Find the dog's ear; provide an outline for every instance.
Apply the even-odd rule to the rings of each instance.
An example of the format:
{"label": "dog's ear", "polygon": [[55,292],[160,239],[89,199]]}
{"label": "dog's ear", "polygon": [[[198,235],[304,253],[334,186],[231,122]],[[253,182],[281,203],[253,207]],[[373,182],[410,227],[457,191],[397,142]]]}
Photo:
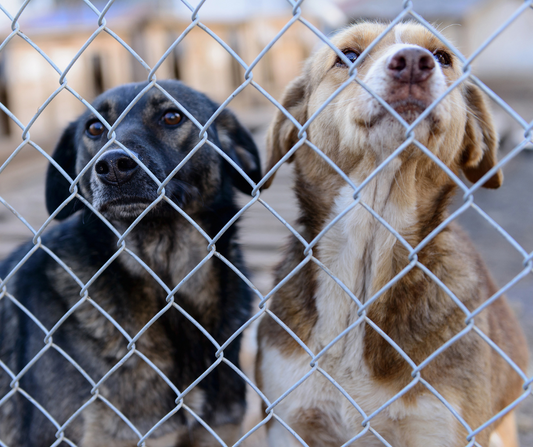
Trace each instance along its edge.
{"label": "dog's ear", "polygon": [[[71,123],[63,133],[52,155],[52,157],[64,170],[71,178],[76,178],[76,154],[75,141],[76,123]],[[71,185],[59,171],[50,163],[47,171],[45,188],[46,206],[50,215],[70,196],[69,189]],[[62,220],[68,217],[83,206],[79,200],[75,199],[65,206],[57,215],[55,219]]]}
{"label": "dog's ear", "polygon": [[[268,160],[266,172],[270,171],[276,164],[298,141],[298,128],[287,118],[283,112],[277,109],[274,119],[269,128],[267,136],[267,146]],[[283,95],[281,102],[283,106],[300,124],[304,124],[307,119],[307,96],[306,87],[308,83],[305,73],[291,82],[287,87]],[[265,183],[263,187],[265,189],[269,187],[273,180],[275,173]],[[292,162],[293,156],[287,161]]]}
{"label": "dog's ear", "polygon": [[[218,137],[222,148],[230,157],[255,183],[259,182],[262,176],[261,171],[261,164],[257,148],[250,133],[242,126],[233,113],[225,108],[215,121],[217,128]],[[233,185],[246,194],[251,194],[252,188],[250,185],[237,170],[230,166],[228,167],[231,174]]]}
{"label": "dog's ear", "polygon": [[[481,90],[475,85],[469,83],[465,85],[465,94],[467,106],[467,119],[464,139],[463,141],[462,164],[462,169],[467,179],[475,183],[492,168],[497,164],[497,160],[498,138],[493,119],[488,107],[487,100]],[[486,188],[497,188],[501,186],[503,179],[503,174],[500,168],[494,175],[482,185]]]}

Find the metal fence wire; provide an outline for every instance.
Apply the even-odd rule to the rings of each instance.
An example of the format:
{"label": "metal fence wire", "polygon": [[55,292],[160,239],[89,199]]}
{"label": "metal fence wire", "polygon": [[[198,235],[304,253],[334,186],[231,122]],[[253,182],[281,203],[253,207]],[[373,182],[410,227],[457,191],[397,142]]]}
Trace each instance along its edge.
{"label": "metal fence wire", "polygon": [[[38,409],[57,430],[55,445],[77,445],[64,434],[83,410],[99,401],[124,421],[138,438],[138,446],[148,446],[150,436],[173,415],[179,411],[186,412],[199,424],[203,425],[220,445],[226,445],[216,432],[189,406],[184,403],[185,397],[221,363],[227,364],[246,382],[259,397],[266,409],[258,423],[234,445],[245,445],[252,434],[272,420],[277,420],[291,433],[298,444],[307,445],[277,412],[277,405],[312,375],[321,375],[335,386],[362,417],[363,423],[357,436],[344,444],[349,445],[365,433],[372,433],[384,446],[392,446],[373,426],[373,418],[419,383],[441,401],[467,432],[465,445],[478,446],[475,435],[512,410],[530,394],[532,381],[476,324],[476,316],[530,272],[533,267],[533,253],[529,253],[474,202],[474,195],[484,181],[505,165],[533,141],[532,134],[533,124],[526,121],[471,72],[471,64],[488,45],[533,5],[533,0],[526,1],[469,57],[465,57],[436,28],[417,13],[411,1],[403,1],[401,12],[362,55],[368,54],[396,24],[406,20],[418,22],[439,38],[463,64],[463,75],[455,82],[413,123],[409,124],[358,77],[358,62],[353,63],[316,27],[304,17],[301,7],[304,0],[287,0],[292,9],[292,17],[250,65],[246,64],[231,47],[202,22],[202,8],[207,0],[200,1],[196,6],[183,0],[190,12],[190,23],[152,68],[119,36],[106,24],[106,15],[115,1],[111,0],[100,10],[88,0],[83,1],[94,13],[94,31],[65,69],[61,70],[24,32],[18,22],[31,0],[26,0],[14,16],[1,4],[0,8],[11,22],[11,32],[0,46],[0,54],[12,39],[24,39],[57,73],[58,86],[26,125],[1,102],[0,108],[22,130],[22,141],[0,168],[0,174],[25,146],[30,146],[44,156],[70,183],[70,197],[38,228],[33,228],[24,217],[1,196],[0,200],[33,234],[33,247],[5,278],[0,278],[0,300],[9,301],[23,311],[43,332],[42,348],[32,360],[15,372],[0,360],[0,367],[11,379],[9,393],[0,396],[0,407],[6,405],[18,393]],[[268,306],[269,300],[285,283],[309,262],[325,269],[313,253],[314,247],[339,219],[357,204],[364,206],[409,252],[409,265],[364,304],[331,272],[327,271],[346,293],[346,298],[357,303],[359,320],[335,338],[320,352],[312,352]],[[158,180],[135,154],[118,140],[115,131],[134,105],[152,88],[166,93],[156,78],[157,70],[194,28],[199,28],[217,42],[244,70],[243,82],[221,105],[205,126],[174,99],[175,104],[196,126],[201,141],[164,181]],[[90,161],[76,178],[70,178],[63,170],[30,136],[32,126],[51,102],[62,92],[68,92],[99,117],[98,111],[69,85],[69,73],[80,57],[97,37],[104,33],[116,39],[146,71],[147,85],[114,123],[103,122],[108,132],[108,143]],[[523,140],[477,183],[469,187],[414,137],[414,129],[441,100],[466,80],[473,82],[514,119],[523,130]],[[440,231],[468,209],[473,209],[498,231],[523,258],[523,270],[476,310],[469,311],[455,295],[419,261],[417,255]],[[360,193],[375,176],[413,143],[450,176],[462,192],[463,204],[417,246],[411,247],[394,228],[361,200]],[[358,83],[379,101],[381,105],[405,127],[405,141],[360,185],[354,184],[307,136],[306,129],[349,83]],[[470,427],[461,416],[421,375],[421,369],[469,332],[475,332],[513,368],[523,380],[523,394],[510,405],[478,427]],[[254,69],[287,30],[298,23],[306,27],[335,52],[349,67],[349,79],[339,87],[302,126],[273,96],[254,80]],[[408,355],[367,317],[368,307],[413,268],[421,268],[450,297],[465,314],[464,329],[434,352],[421,364],[415,364]],[[353,190],[353,203],[335,219],[313,240],[308,242],[271,206],[262,199],[261,188],[288,159],[303,146],[307,145],[338,173]],[[251,85],[286,116],[298,130],[298,142],[258,183],[254,183],[224,151],[207,139],[207,129],[239,93]],[[412,380],[403,390],[371,414],[367,414],[321,366],[320,357],[358,325],[368,325],[375,328],[412,367]],[[287,277],[266,294],[259,292],[250,279],[219,253],[216,244],[227,229],[255,203],[263,204],[301,243],[305,259]],[[239,172],[252,187],[251,198],[216,236],[211,237],[190,217],[165,195],[165,188],[172,178],[203,145],[209,145]],[[274,401],[270,401],[255,384],[253,379],[241,371],[224,356],[225,349],[245,330],[266,314],[274,319],[309,355],[309,372]],[[259,303],[250,319],[223,344],[219,344],[207,330],[174,301],[174,295],[212,257],[217,257],[238,275],[257,296]],[[158,197],[123,233],[113,227],[99,211],[80,195],[78,185],[81,178],[94,164],[101,153],[113,145],[119,145],[147,172],[158,187]],[[169,203],[193,225],[205,240],[205,258],[172,290],[128,247],[127,237],[152,208],[161,201]],[[128,254],[160,284],[167,296],[167,306],[162,309],[136,334],[129,334],[102,308],[90,298],[91,285],[123,251]],[[215,347],[216,355],[209,368],[186,389],[179,390],[151,361],[149,352],[141,352],[135,344],[158,318],[170,311],[179,312],[195,325]],[[84,282],[42,242],[42,236],[58,213],[74,199],[79,200],[106,224],[118,239],[115,253],[89,281]],[[63,323],[85,303],[89,303],[119,330],[128,344],[122,359],[98,381],[93,378],[54,342],[53,336]],[[101,392],[109,378],[133,355],[150,365],[175,393],[175,408],[148,431],[142,432]],[[9,290],[9,281],[37,250],[45,250],[79,286],[79,301],[63,315],[54,327],[45,327]],[[22,379],[49,350],[55,351],[73,365],[92,387],[92,397],[84,403],[65,421],[56,421],[49,411],[48,402],[37,402],[20,384]],[[6,441],[0,439],[0,446],[7,447]]]}

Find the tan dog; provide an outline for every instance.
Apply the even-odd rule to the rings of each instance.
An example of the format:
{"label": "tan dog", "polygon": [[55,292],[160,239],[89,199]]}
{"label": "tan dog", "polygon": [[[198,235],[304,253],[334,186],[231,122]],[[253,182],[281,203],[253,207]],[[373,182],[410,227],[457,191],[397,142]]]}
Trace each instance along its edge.
{"label": "tan dog", "polygon": [[[357,326],[360,307],[315,261],[308,261],[271,299],[270,308],[316,356],[345,329],[355,325],[316,361],[319,368],[274,407],[276,413],[311,447],[340,446],[362,431],[363,416],[324,374],[329,374],[368,416],[413,382],[413,367],[376,329],[382,330],[417,366],[466,327],[466,314],[429,275],[416,265],[364,309],[367,319]],[[414,24],[399,24],[371,51],[359,67],[359,77],[410,124],[463,73],[458,59],[424,27]],[[405,128],[364,89],[353,81],[316,117],[307,130],[308,140],[323,151],[358,186],[405,141]],[[421,377],[447,401],[473,431],[520,396],[523,380],[473,328],[421,369]],[[361,201],[378,214],[414,248],[448,217],[446,209],[457,187],[450,177],[414,144],[409,146],[388,164],[360,191]],[[409,265],[409,250],[360,203],[347,212],[313,247],[313,255],[364,304]],[[496,164],[497,137],[485,98],[478,88],[468,81],[451,91],[414,130],[415,137],[458,176],[461,170],[469,181],[476,182]],[[370,420],[370,428],[349,446],[384,446],[372,429],[395,447],[466,447],[468,432],[451,411],[420,381]],[[427,268],[472,312],[497,291],[487,269],[466,236],[452,222],[418,252],[418,261]],[[295,190],[301,208],[297,229],[307,241],[312,241],[333,219],[354,203],[354,189],[312,149],[305,145],[294,152]],[[272,403],[312,369],[310,355],[275,321],[267,315],[259,327],[258,385]],[[328,46],[309,59],[303,74],[289,85],[281,103],[303,125],[348,77],[348,68]],[[494,341],[524,371],[527,364],[527,347],[516,320],[503,297],[474,318],[475,326]],[[382,25],[366,23],[347,28],[331,40],[349,59],[354,61],[386,27]],[[299,141],[297,128],[279,111],[269,133],[270,169]],[[481,446],[517,446],[513,413],[479,433],[474,440]],[[277,283],[284,279],[306,258],[303,245],[293,236],[277,273]],[[284,426],[272,419],[268,426],[270,447],[302,446]],[[483,186],[497,189],[504,178],[499,170]],[[498,434],[490,434],[499,423]]]}

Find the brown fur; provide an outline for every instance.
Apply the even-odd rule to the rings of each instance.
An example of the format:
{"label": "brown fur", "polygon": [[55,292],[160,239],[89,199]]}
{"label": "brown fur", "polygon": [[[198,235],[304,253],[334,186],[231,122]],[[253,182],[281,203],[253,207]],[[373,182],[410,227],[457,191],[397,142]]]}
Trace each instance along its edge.
{"label": "brown fur", "polygon": [[[447,294],[422,270],[414,267],[367,308],[367,317],[392,339],[418,365],[465,327],[465,315]],[[522,379],[475,331],[470,331],[426,366],[420,374],[443,395],[455,399],[463,417],[473,430],[515,400],[520,395]],[[420,130],[416,138],[457,175],[462,171],[468,181],[477,182],[497,163],[497,136],[485,97],[478,87],[466,81],[450,93],[419,126],[426,125],[428,131]],[[379,173],[375,184],[369,183],[365,188],[374,188],[375,211],[386,220],[405,215],[413,219],[413,224],[395,230],[414,248],[448,217],[447,207],[457,187],[452,179],[433,161],[412,144],[397,157],[397,170],[386,194],[379,188],[386,188],[387,174]],[[388,135],[383,135],[383,149],[371,142],[382,138],[375,133],[387,123],[388,111],[366,116],[359,110],[367,110],[361,87],[353,82],[319,114],[307,129],[307,139],[323,151],[344,173],[360,182],[368,177],[403,140],[404,130],[397,126],[398,142],[387,144]],[[447,286],[471,312],[497,291],[485,265],[464,233],[453,223],[447,226],[418,253],[418,260]],[[289,159],[295,166],[295,192],[300,204],[300,214],[297,227],[306,241],[311,241],[334,216],[335,203],[346,182],[309,147],[302,145]],[[321,348],[316,330],[321,314],[317,307],[319,267],[311,260],[271,298],[270,309],[316,354]],[[308,60],[302,75],[289,85],[281,101],[285,108],[302,126],[347,77],[347,69],[340,67],[332,50],[326,47]],[[412,381],[412,368],[388,341],[368,324],[365,328],[362,359],[353,358],[354,363],[363,360],[375,384],[396,393]],[[379,237],[385,237],[377,221],[370,229],[362,256],[363,268],[361,290],[356,295],[364,303],[408,265],[408,250],[397,240],[388,253],[380,255]],[[524,338],[505,298],[501,297],[475,318],[475,325],[496,343],[524,371],[527,364],[527,350]],[[287,361],[303,357],[303,350],[274,320],[265,317],[259,327],[260,350],[276,350]],[[279,111],[270,128],[268,138],[269,170],[299,141],[297,128]],[[309,445],[329,446],[332,414],[319,415],[316,409],[302,408],[300,415],[287,416],[304,439],[325,439]],[[346,29],[334,38],[334,44],[342,51],[362,51],[386,28],[380,25],[364,23]],[[400,25],[401,41],[435,53],[447,49],[421,25]],[[277,284],[305,259],[303,245],[293,236],[285,251],[285,258],[276,271]],[[393,29],[358,67],[359,78],[363,79],[398,41]],[[450,53],[451,63],[440,68],[446,86],[451,85],[462,73],[459,61]],[[424,385],[418,384],[402,398],[403,405],[416,407],[418,397],[429,394]],[[421,83],[408,85],[412,92],[431,103],[434,85]],[[383,89],[385,101],[401,96],[405,85],[388,80]],[[257,370],[266,386],[284,386],[279,378],[266,378],[264,356],[261,351]],[[498,188],[504,179],[500,169],[482,184],[488,188]],[[313,249],[313,255],[322,262],[327,258],[323,239]],[[457,423],[454,446],[465,444],[466,431]],[[475,438],[480,445],[488,446],[490,428]],[[397,108],[409,124],[420,114]],[[352,315],[346,315],[347,321],[353,321]],[[270,186],[273,174],[264,187]],[[510,439],[504,446],[514,445]]]}

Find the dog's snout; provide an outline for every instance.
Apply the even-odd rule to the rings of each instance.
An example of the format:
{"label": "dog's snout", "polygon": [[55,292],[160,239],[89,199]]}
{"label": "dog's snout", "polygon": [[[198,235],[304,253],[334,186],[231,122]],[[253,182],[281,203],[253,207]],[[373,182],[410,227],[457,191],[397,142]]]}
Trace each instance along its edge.
{"label": "dog's snout", "polygon": [[137,164],[124,150],[112,150],[106,152],[100,156],[95,165],[95,172],[100,180],[107,184],[116,185],[120,185],[129,181],[139,166]]}
{"label": "dog's snout", "polygon": [[413,84],[422,82],[428,79],[434,71],[436,66],[434,58],[430,52],[422,48],[404,48],[390,57],[387,66],[387,73],[394,79],[400,82]]}

